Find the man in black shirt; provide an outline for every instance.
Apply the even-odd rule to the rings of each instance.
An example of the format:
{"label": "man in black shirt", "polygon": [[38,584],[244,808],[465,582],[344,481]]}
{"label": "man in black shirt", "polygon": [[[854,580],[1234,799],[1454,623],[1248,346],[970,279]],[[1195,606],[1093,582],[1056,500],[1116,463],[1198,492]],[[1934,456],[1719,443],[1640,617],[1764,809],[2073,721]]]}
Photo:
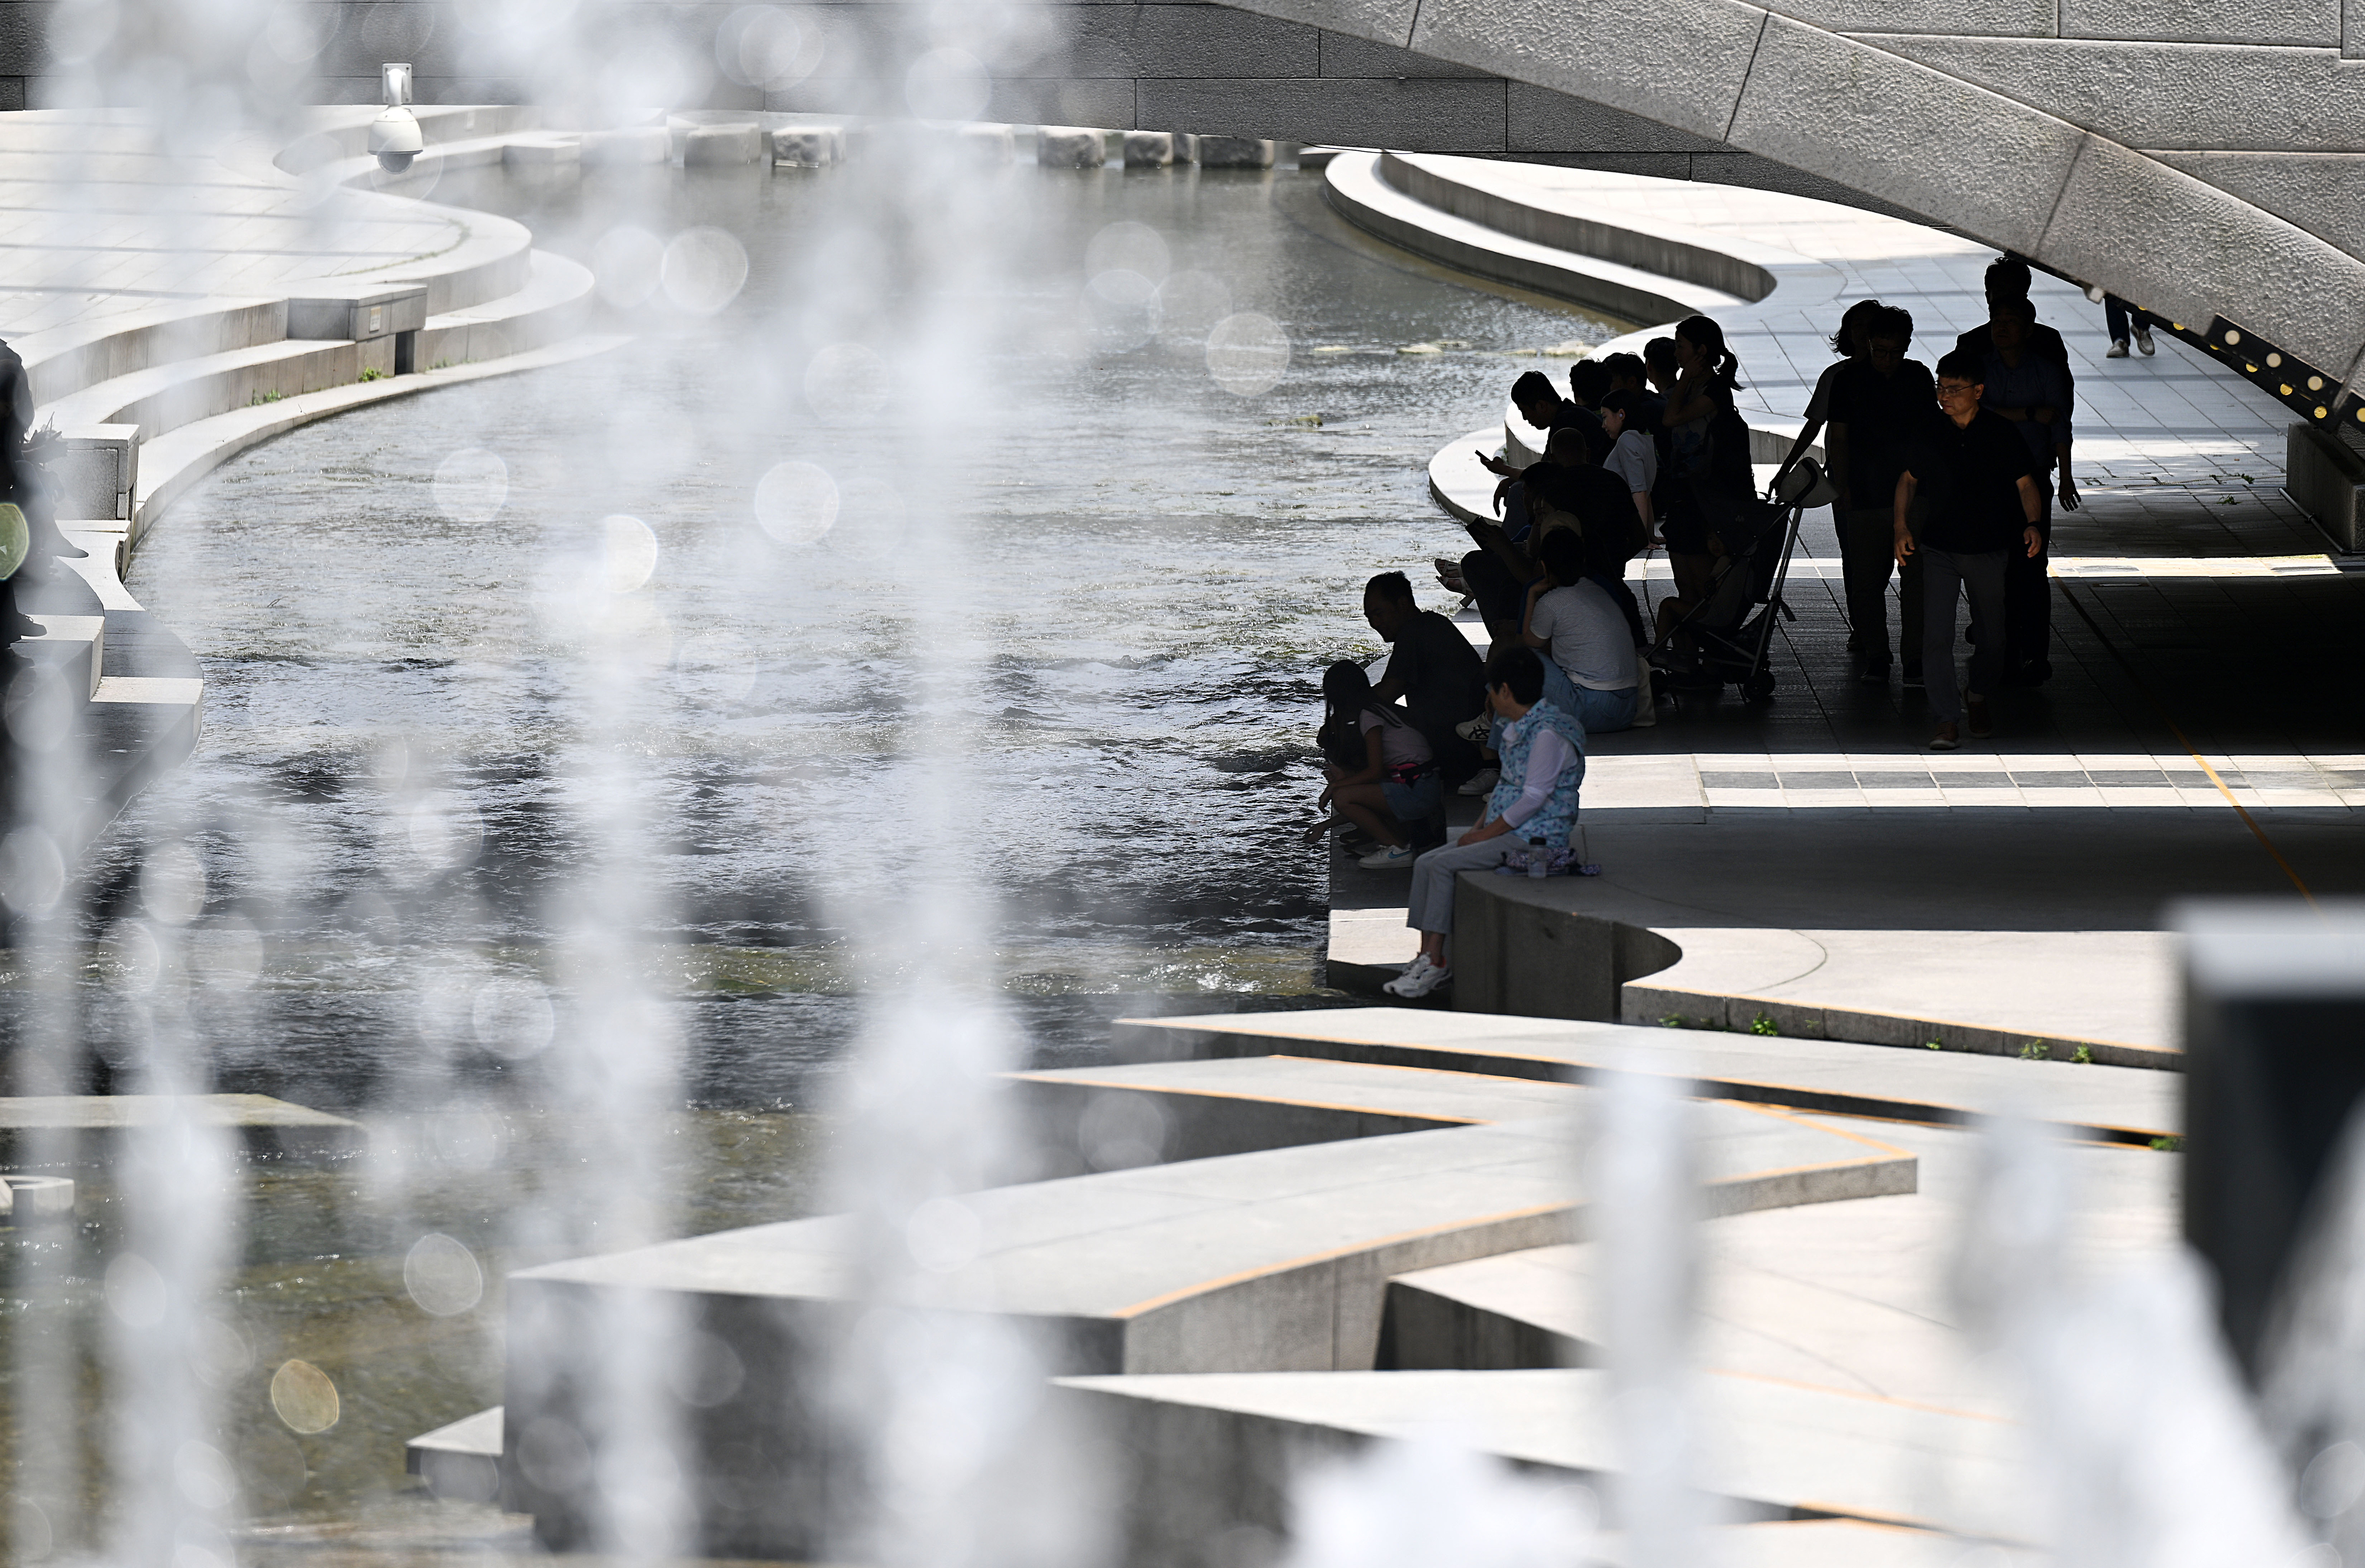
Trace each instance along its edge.
{"label": "man in black shirt", "polygon": [[[1967,704],[1970,735],[1982,739],[1993,732],[1987,696],[1998,686],[2004,664],[2005,577],[2008,555],[2016,549],[2034,558],[2045,545],[2038,525],[2043,500],[2027,445],[2011,422],[1980,405],[1984,390],[1984,360],[1957,348],[1939,361],[1935,395],[1943,418],[1930,423],[1896,483],[1891,533],[1898,562],[1922,558],[1924,590],[1924,663],[1933,710],[1940,721],[1932,749],[1956,750]],[[1973,643],[1967,699],[1958,701],[1954,678],[1955,606],[1961,593],[1969,594]],[[1918,498],[1925,507],[1918,539],[1908,524],[1908,513]]]}
{"label": "man in black shirt", "polygon": [[1477,771],[1482,759],[1476,748],[1455,733],[1455,726],[1477,715],[1486,708],[1485,665],[1459,627],[1441,614],[1419,610],[1408,579],[1400,572],[1389,572],[1371,577],[1363,593],[1365,620],[1391,648],[1384,677],[1373,688],[1373,700],[1382,704],[1401,700],[1413,724],[1429,743],[1448,789],[1453,788]]}
{"label": "man in black shirt", "polygon": [[[1898,560],[1891,540],[1893,498],[1909,451],[1933,416],[1933,389],[1928,367],[1905,356],[1914,330],[1911,314],[1895,307],[1876,306],[1859,328],[1866,352],[1834,367],[1827,422],[1831,473],[1839,492],[1837,512],[1852,649],[1864,655],[1863,682],[1885,685],[1889,666],[1886,606],[1892,561]],[[1900,573],[1900,652],[1908,689],[1921,684],[1922,658],[1922,585],[1920,561],[1907,557]]]}

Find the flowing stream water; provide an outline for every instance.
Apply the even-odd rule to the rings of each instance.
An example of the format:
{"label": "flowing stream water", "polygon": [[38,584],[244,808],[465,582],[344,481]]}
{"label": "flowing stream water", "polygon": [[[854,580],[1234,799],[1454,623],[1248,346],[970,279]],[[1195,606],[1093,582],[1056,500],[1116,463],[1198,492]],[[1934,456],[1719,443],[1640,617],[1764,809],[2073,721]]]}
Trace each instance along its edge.
{"label": "flowing stream water", "polygon": [[[1009,266],[975,279],[975,311],[993,321],[1003,398],[961,442],[898,416],[898,393],[858,424],[795,408],[811,379],[790,345],[844,331],[790,294],[800,235],[845,232],[827,208],[876,172],[664,174],[629,186],[447,176],[435,199],[514,213],[549,247],[600,265],[611,297],[634,287],[615,214],[726,229],[745,246],[746,285],[717,315],[614,311],[635,342],[579,364],[387,405],[299,430],[235,462],[174,509],[135,559],[131,588],[197,651],[209,684],[201,753],[133,809],[97,868],[128,886],[134,848],[178,833],[205,865],[204,914],[233,983],[208,1039],[222,1083],[340,1108],[442,1082],[457,1053],[500,1070],[464,1015],[488,978],[543,982],[550,876],[569,858],[555,750],[577,719],[551,666],[570,655],[538,608],[551,562],[610,513],[641,518],[656,536],[656,566],[632,613],[590,633],[624,642],[651,675],[631,740],[666,853],[646,961],[688,1013],[695,1099],[740,1108],[790,1105],[842,1040],[848,988],[817,879],[820,839],[893,835],[892,792],[882,784],[912,682],[902,654],[955,631],[926,619],[928,556],[907,543],[943,447],[965,453],[970,584],[992,652],[972,700],[990,736],[967,845],[1000,914],[977,935],[1047,1058],[1090,1051],[1113,1013],[1309,991],[1323,926],[1324,861],[1295,837],[1311,804],[1315,678],[1328,660],[1380,651],[1359,612],[1359,583],[1373,570],[1422,567],[1458,538],[1426,497],[1424,465],[1442,435],[1486,423],[1519,365],[1503,353],[1608,335],[1611,324],[1452,285],[1376,252],[1321,205],[1316,174],[1060,171],[985,169],[1023,233]],[[1224,301],[1283,323],[1294,353],[1277,386],[1242,398],[1210,376],[1204,335]],[[789,547],[757,526],[757,482],[781,461],[811,461],[837,477],[841,515],[816,546]],[[93,991],[99,1040],[119,973]],[[1141,308],[1144,285],[1163,285],[1164,312]]]}
{"label": "flowing stream water", "polygon": [[[399,1489],[402,1439],[500,1398],[502,1269],[630,1238],[602,1226],[598,1117],[555,1092],[596,1081],[597,1068],[548,1066],[578,1035],[629,1032],[581,982],[586,928],[607,935],[680,1048],[677,1103],[643,1108],[635,1171],[680,1233],[791,1216],[818,1203],[815,1103],[881,986],[910,971],[894,934],[846,918],[858,882],[911,874],[913,738],[932,650],[970,644],[956,842],[970,955],[1042,1063],[1090,1060],[1114,1015],[1335,999],[1316,990],[1327,862],[1308,845],[1318,669],[1380,648],[1360,616],[1360,583],[1452,549],[1458,538],[1426,496],[1425,464],[1441,439],[1496,420],[1510,376],[1622,324],[1468,286],[1375,245],[1328,212],[1313,174],[978,168],[966,174],[1006,241],[967,269],[916,265],[862,208],[893,163],[826,170],[446,174],[432,199],[511,215],[599,274],[611,353],[381,405],[297,430],[228,464],[165,516],[133,562],[129,586],[196,650],[208,685],[199,752],[126,812],[85,868],[84,963],[65,991],[89,1090],[144,1088],[165,1040],[185,1081],[366,1117],[372,1155],[356,1169],[247,1170],[218,1305],[190,1308],[242,1517],[340,1514]],[[3,1323],[17,1366],[61,1369],[87,1451],[52,1462],[41,1539],[90,1541],[107,1476],[104,1270],[140,1222],[123,1173],[88,1170],[79,1235],[0,1240],[21,1259],[52,1249],[46,1285]],[[961,352],[992,374],[953,414],[859,344],[896,331],[880,310],[973,325]],[[630,886],[583,879],[590,796],[618,786],[645,846]],[[342,1394],[333,1428],[290,1432],[271,1380],[298,1358]],[[0,1017],[23,1049],[44,1025],[20,975]],[[463,1304],[420,1264],[475,1253]],[[589,666],[628,672],[622,701],[593,712]],[[581,1215],[538,1230],[525,1220],[563,1191]]]}

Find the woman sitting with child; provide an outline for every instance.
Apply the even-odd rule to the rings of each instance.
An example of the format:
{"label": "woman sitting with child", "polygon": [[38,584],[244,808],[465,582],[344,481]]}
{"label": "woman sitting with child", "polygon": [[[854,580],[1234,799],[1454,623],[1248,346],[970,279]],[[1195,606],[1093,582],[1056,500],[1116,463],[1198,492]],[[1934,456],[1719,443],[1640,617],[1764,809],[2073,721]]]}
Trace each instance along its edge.
{"label": "woman sitting with child", "polygon": [[1375,869],[1411,866],[1418,853],[1415,835],[1433,840],[1442,836],[1443,786],[1431,746],[1401,709],[1375,700],[1366,671],[1353,661],[1339,661],[1326,670],[1323,680],[1325,720],[1318,738],[1325,755],[1326,787],[1317,806],[1336,809],[1306,831],[1311,841],[1346,822],[1360,827],[1380,842],[1380,847],[1361,858],[1360,865]]}

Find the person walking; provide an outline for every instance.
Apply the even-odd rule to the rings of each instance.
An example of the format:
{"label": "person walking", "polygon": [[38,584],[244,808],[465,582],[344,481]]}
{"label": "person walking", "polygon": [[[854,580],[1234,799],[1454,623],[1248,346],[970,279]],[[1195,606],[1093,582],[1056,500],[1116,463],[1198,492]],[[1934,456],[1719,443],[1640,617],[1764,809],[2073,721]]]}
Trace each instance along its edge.
{"label": "person walking", "polygon": [[[1959,348],[1940,359],[1934,394],[1942,418],[1928,422],[1896,484],[1892,518],[1892,543],[1900,566],[1919,556],[1922,560],[1924,663],[1933,710],[1939,722],[1930,748],[1945,752],[1958,748],[1965,718],[1974,739],[1993,734],[1989,698],[1998,685],[2004,660],[2005,579],[2008,555],[2017,550],[2033,559],[2044,547],[2038,525],[2042,498],[2030,453],[2011,421],[1980,405],[1985,391],[1983,362]],[[1966,691],[1956,692],[1953,652],[1956,600],[1967,594],[1970,601],[1973,653]],[[1917,533],[1909,524],[1909,512],[1918,500],[1927,507]]]}
{"label": "person walking", "polygon": [[2106,294],[2104,299],[2106,329],[2112,343],[2105,357],[2128,358],[2130,333],[2143,355],[2151,356],[2157,352],[2150,330],[2158,319],[2140,308],[2131,307],[2128,302],[2113,294]]}
{"label": "person walking", "polygon": [[[1773,482],[1776,487],[1806,454],[1829,422],[1833,387],[1843,366],[1866,353],[1862,331],[1883,308],[1877,298],[1855,302],[1843,315],[1839,329],[1830,339],[1835,360],[1821,373],[1804,413],[1804,422],[1792,446],[1777,469]],[[1840,521],[1835,514],[1834,526],[1836,531]]]}
{"label": "person walking", "polygon": [[2049,550],[2053,502],[2057,496],[2065,510],[2077,510],[2081,503],[2071,471],[2072,412],[2068,381],[2059,367],[2034,353],[2031,339],[2035,318],[2031,302],[2010,297],[1995,304],[1990,325],[1991,350],[1985,359],[1982,407],[2011,421],[2027,447],[2035,468],[2043,511],[2036,523],[2046,546],[2033,555],[2014,552],[2008,556],[2005,587],[2005,666],[2002,678],[2007,684],[2041,685],[2051,677]]}
{"label": "person walking", "polygon": [[1899,567],[1901,678],[1906,689],[1922,686],[1923,670],[1922,563],[1911,552],[1897,554],[1893,545],[1894,498],[1911,450],[1931,419],[1934,392],[1929,368],[1907,355],[1915,326],[1909,311],[1877,304],[1858,328],[1865,346],[1861,357],[1842,362],[1833,377],[1828,442],[1842,551],[1844,588],[1851,628],[1849,649],[1862,656],[1861,682],[1885,686],[1891,665],[1888,638],[1887,599],[1892,562]]}
{"label": "person walking", "polygon": [[1497,654],[1488,671],[1488,700],[1497,717],[1507,722],[1500,737],[1501,775],[1480,822],[1452,845],[1428,851],[1414,861],[1407,924],[1422,934],[1419,953],[1404,972],[1383,989],[1407,1001],[1426,997],[1452,978],[1448,956],[1458,877],[1463,871],[1490,869],[1540,841],[1546,849],[1565,849],[1576,817],[1586,765],[1584,732],[1576,721],[1542,698],[1545,677],[1541,656],[1528,647],[1509,647]]}

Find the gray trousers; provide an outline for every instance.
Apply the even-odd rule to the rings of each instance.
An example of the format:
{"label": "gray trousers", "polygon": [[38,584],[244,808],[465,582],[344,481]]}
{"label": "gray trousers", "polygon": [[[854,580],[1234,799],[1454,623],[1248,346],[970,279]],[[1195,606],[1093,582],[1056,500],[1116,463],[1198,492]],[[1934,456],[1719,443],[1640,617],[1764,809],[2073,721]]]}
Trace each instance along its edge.
{"label": "gray trousers", "polygon": [[1954,642],[1956,599],[1967,592],[1971,604],[1970,625],[1976,646],[1969,661],[1968,689],[1982,698],[1994,692],[2005,667],[2006,581],[2008,550],[1958,554],[1922,544],[1916,556],[1924,561],[1924,680],[1932,711],[1942,723],[1960,721],[1963,706],[1955,683]]}
{"label": "gray trousers", "polygon": [[1407,924],[1423,932],[1447,934],[1452,931],[1456,879],[1462,871],[1491,869],[1527,843],[1516,829],[1471,846],[1450,845],[1423,853],[1413,864]]}

